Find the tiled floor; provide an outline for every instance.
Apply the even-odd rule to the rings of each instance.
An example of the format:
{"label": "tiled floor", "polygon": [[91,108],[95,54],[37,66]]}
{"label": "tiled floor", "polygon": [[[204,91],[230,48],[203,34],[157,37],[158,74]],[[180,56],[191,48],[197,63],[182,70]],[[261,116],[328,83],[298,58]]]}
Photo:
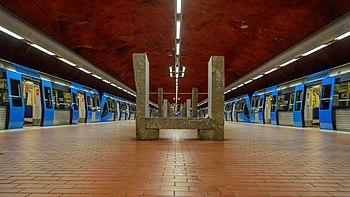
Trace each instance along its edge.
{"label": "tiled floor", "polygon": [[226,123],[225,141],[196,141],[196,132],[192,130],[167,130],[161,131],[162,140],[156,141],[134,141],[135,131],[134,122],[124,122],[122,123],[112,123],[62,127],[47,129],[38,128],[24,131],[0,133],[0,197],[5,196],[53,197],[60,196],[85,197],[146,196],[319,196],[350,196],[350,135],[288,128],[232,123]]}

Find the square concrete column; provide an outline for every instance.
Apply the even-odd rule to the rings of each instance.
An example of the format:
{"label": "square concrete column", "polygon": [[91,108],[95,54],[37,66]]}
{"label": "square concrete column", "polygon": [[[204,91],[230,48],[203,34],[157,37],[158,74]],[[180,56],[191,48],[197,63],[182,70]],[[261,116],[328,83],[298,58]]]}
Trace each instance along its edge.
{"label": "square concrete column", "polygon": [[224,56],[212,56],[208,63],[208,114],[212,121],[212,130],[198,130],[198,135],[199,139],[208,140],[223,140],[224,138],[224,84],[225,80],[224,71]]}
{"label": "square concrete column", "polygon": [[149,108],[149,62],[146,53],[137,53],[133,55],[133,65],[135,82],[136,86],[136,90],[137,94],[136,101],[137,108],[136,109],[136,140],[159,140],[159,129],[146,129],[145,118],[150,117]]}
{"label": "square concrete column", "polygon": [[192,117],[193,117],[197,118],[198,116],[198,88],[193,88],[192,91]]}
{"label": "square concrete column", "polygon": [[167,99],[164,99],[163,102],[163,115],[164,117],[168,117],[168,103]]}
{"label": "square concrete column", "polygon": [[186,102],[186,117],[191,117],[191,99],[187,99]]}
{"label": "square concrete column", "polygon": [[163,88],[158,88],[158,117],[163,117]]}

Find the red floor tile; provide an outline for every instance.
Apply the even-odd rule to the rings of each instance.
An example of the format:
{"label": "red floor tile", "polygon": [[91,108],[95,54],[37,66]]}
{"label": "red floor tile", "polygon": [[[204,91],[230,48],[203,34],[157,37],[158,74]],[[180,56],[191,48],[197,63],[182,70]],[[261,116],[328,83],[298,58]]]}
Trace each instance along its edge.
{"label": "red floor tile", "polygon": [[0,172],[0,196],[39,197],[44,196],[51,197],[70,197],[144,196],[270,196],[350,196],[350,135],[273,126],[232,123],[225,123],[225,141],[197,141],[195,130],[161,130],[161,141],[135,141],[135,130],[134,121],[113,123],[84,125],[69,127],[43,128],[31,131],[10,132],[0,133]]}

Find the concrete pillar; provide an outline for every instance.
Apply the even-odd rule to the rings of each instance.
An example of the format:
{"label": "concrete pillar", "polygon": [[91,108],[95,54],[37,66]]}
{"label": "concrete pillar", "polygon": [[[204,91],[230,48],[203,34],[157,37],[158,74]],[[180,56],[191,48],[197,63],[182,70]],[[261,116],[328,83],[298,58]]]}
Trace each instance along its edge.
{"label": "concrete pillar", "polygon": [[183,104],[183,116],[181,117],[186,117],[187,108],[187,104],[185,101]]}
{"label": "concrete pillar", "polygon": [[191,117],[191,99],[187,99],[186,102],[186,117]]}
{"label": "concrete pillar", "polygon": [[158,117],[163,117],[163,88],[158,88]]}
{"label": "concrete pillar", "polygon": [[192,91],[192,117],[193,117],[197,118],[198,116],[198,88],[193,88]]}
{"label": "concrete pillar", "polygon": [[168,117],[168,103],[167,99],[164,99],[163,102],[163,115],[164,117]]}
{"label": "concrete pillar", "polygon": [[208,63],[208,112],[209,116],[212,120],[212,130],[198,130],[198,135],[199,139],[208,140],[223,140],[224,138],[224,84],[225,80],[224,71],[224,56],[212,56]]}
{"label": "concrete pillar", "polygon": [[159,140],[159,129],[146,129],[145,120],[146,117],[149,117],[149,62],[146,53],[137,53],[133,55],[133,65],[135,82],[136,86],[136,90],[137,94],[136,101],[137,108],[136,109],[136,140]]}

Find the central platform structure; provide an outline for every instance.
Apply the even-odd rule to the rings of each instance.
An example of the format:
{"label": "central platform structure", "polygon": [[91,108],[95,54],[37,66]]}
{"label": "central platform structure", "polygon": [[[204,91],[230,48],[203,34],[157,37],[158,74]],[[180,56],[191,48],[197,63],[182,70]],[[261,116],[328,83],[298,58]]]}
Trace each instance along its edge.
{"label": "central platform structure", "polygon": [[[133,55],[133,64],[135,81],[137,94],[136,101],[137,108],[136,109],[136,140],[159,140],[159,129],[198,129],[198,138],[201,140],[224,140],[224,91],[224,56],[212,56],[208,63],[208,110],[209,118],[185,117],[181,118],[171,117],[163,117],[149,118],[149,62],[146,53],[138,53]],[[197,99],[193,103],[193,109],[197,109]],[[161,117],[163,113],[161,106],[159,113]],[[193,98],[198,98],[197,95],[193,95]],[[193,90],[195,94],[199,91]]]}

